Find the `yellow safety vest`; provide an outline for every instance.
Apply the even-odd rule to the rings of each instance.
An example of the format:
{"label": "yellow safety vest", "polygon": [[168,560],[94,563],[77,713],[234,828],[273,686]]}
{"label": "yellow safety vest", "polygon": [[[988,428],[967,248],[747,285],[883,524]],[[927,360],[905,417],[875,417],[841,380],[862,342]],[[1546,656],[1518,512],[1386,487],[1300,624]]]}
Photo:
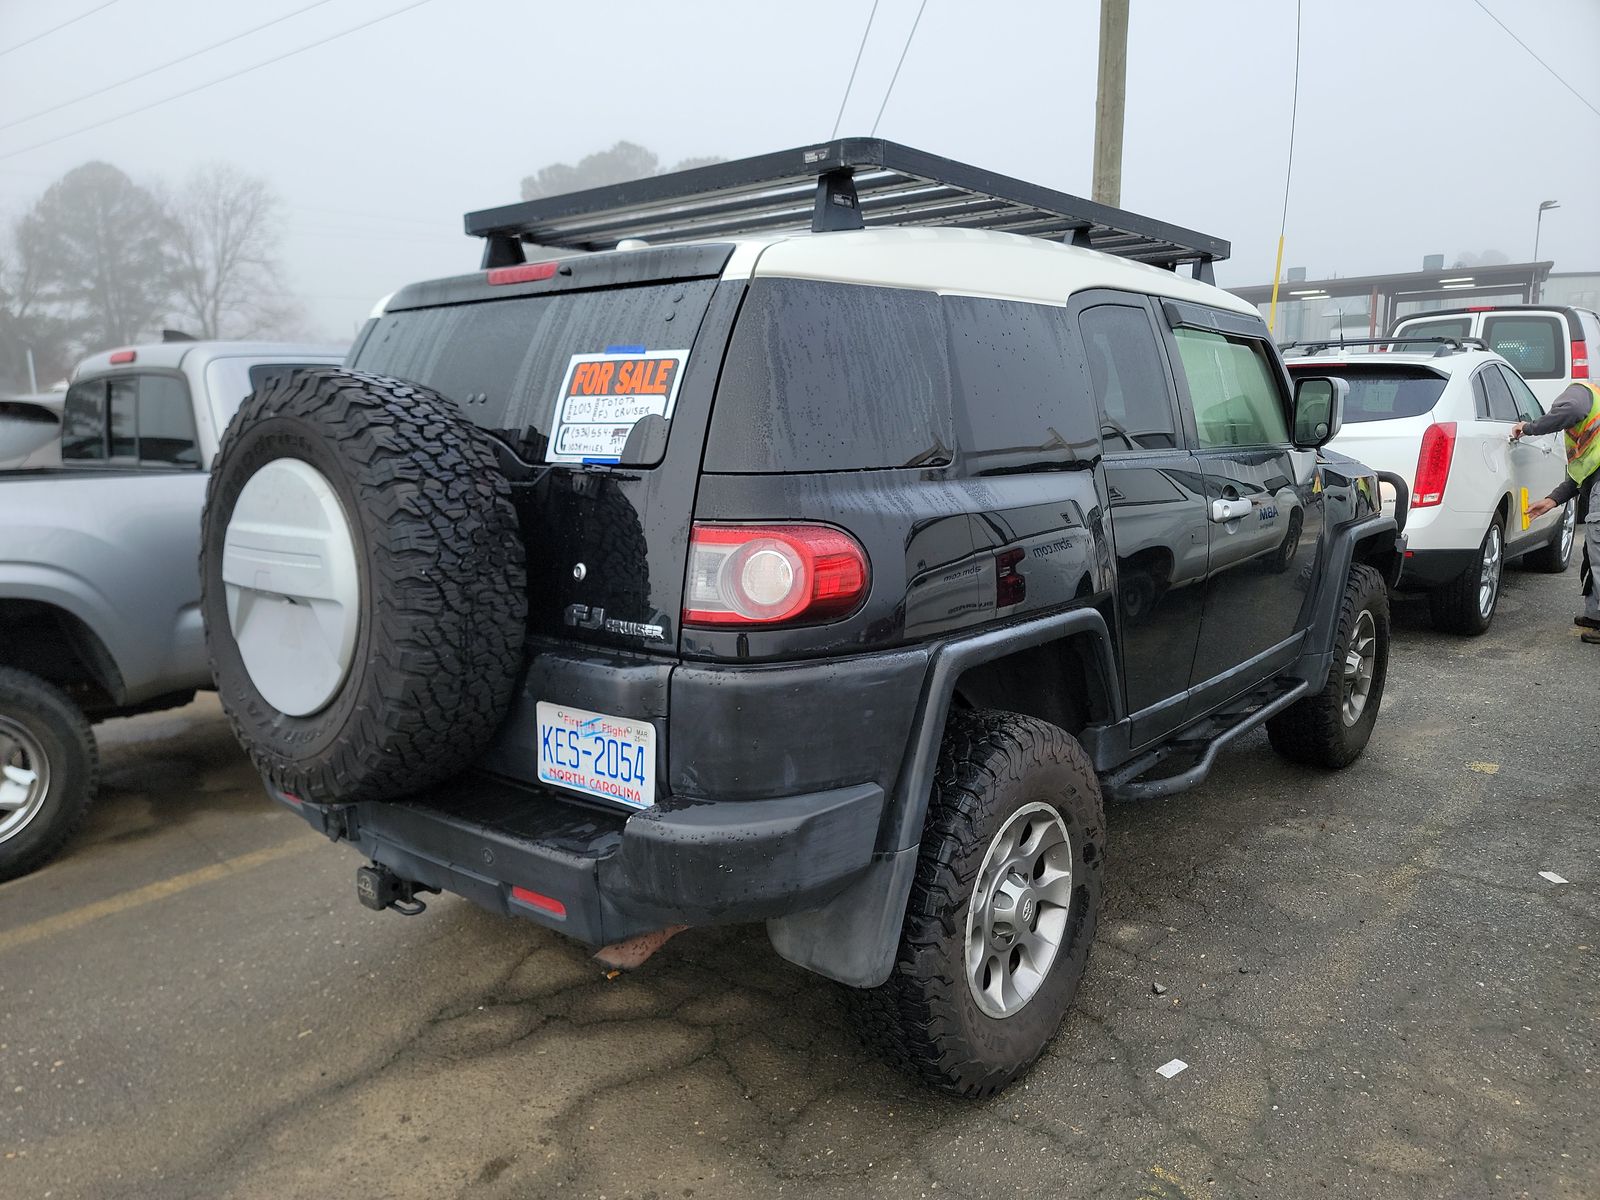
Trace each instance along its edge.
{"label": "yellow safety vest", "polygon": [[1568,462],[1567,474],[1575,482],[1580,484],[1600,470],[1600,387],[1592,383],[1582,383],[1592,395],[1591,407],[1585,420],[1567,431],[1565,437]]}

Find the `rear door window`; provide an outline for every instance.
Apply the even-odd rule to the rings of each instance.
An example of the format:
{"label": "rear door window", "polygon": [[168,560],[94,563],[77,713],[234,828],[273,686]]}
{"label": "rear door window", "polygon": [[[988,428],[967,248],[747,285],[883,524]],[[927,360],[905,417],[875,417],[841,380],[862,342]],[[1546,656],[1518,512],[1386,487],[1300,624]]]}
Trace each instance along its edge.
{"label": "rear door window", "polygon": [[[1405,325],[1399,334],[1421,338],[1445,337],[1463,338],[1469,335],[1471,327],[1471,318],[1466,316],[1421,321]],[[1436,349],[1436,343],[1419,342],[1415,343],[1400,343],[1393,346],[1394,352],[1422,352]]]}
{"label": "rear door window", "polygon": [[1350,390],[1343,410],[1343,420],[1347,424],[1417,417],[1432,411],[1443,393],[1447,380],[1423,368],[1353,368],[1341,366],[1336,369],[1297,368],[1291,371],[1292,378],[1298,375],[1333,375],[1348,382]]}
{"label": "rear door window", "polygon": [[1102,444],[1108,455],[1177,448],[1178,436],[1168,377],[1149,315],[1145,309],[1115,304],[1096,306],[1085,311],[1078,320],[1092,386],[1100,407]]}
{"label": "rear door window", "polygon": [[1507,360],[1524,378],[1539,379],[1563,378],[1566,374],[1564,322],[1554,315],[1489,315],[1484,322],[1484,338],[1490,348]]}
{"label": "rear door window", "polygon": [[[665,394],[646,391],[655,381],[632,391],[636,370],[620,371],[621,362],[659,361],[662,352],[676,352],[679,376],[717,282],[713,278],[521,297],[387,313],[377,320],[351,365],[356,369],[399,377],[429,387],[455,401],[479,425],[502,432],[527,460],[546,461],[571,370],[584,361],[614,359],[610,391],[584,394],[581,406],[564,405],[563,429],[583,422],[610,432],[587,444],[607,447],[593,459],[642,466],[660,462],[670,421]],[[654,425],[658,436],[643,436]]]}
{"label": "rear door window", "polygon": [[1195,415],[1199,445],[1207,449],[1286,444],[1289,440],[1284,394],[1276,371],[1260,341],[1181,326],[1173,331]]}
{"label": "rear door window", "polygon": [[61,457],[68,462],[87,462],[104,461],[106,457],[106,382],[102,380],[74,383],[69,389],[63,404]]}
{"label": "rear door window", "polygon": [[1514,398],[1503,374],[1497,364],[1492,364],[1482,370],[1479,377],[1483,383],[1488,403],[1488,419],[1493,421],[1513,423],[1521,419]]}
{"label": "rear door window", "polygon": [[704,468],[717,473],[803,473],[908,467],[949,463],[953,444],[949,350],[939,297],[933,292],[769,277],[751,284],[732,337],[718,387]]}

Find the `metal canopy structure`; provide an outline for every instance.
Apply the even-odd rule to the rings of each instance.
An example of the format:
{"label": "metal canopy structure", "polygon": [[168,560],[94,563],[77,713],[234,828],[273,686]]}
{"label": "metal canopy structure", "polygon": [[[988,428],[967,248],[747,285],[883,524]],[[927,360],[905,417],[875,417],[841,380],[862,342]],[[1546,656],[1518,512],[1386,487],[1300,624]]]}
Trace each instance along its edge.
{"label": "metal canopy structure", "polygon": [[995,230],[1057,240],[1170,269],[1190,262],[1197,278],[1210,279],[1212,262],[1229,256],[1228,241],[879,139],[846,139],[469,213],[465,217],[466,233],[486,239],[485,268],[525,262],[524,243],[555,249],[604,250],[627,238],[657,244],[808,229],[817,232],[890,226],[914,226]]}

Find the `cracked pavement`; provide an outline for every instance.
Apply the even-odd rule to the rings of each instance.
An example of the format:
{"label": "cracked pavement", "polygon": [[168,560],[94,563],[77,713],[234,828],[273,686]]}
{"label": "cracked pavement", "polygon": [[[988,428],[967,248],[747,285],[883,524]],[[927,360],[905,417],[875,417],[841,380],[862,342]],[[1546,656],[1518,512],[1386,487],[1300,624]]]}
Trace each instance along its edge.
{"label": "cracked pavement", "polygon": [[[331,846],[264,800],[211,697],[179,711],[101,725],[104,789],[86,830],[56,865],[0,889],[0,1196],[79,1198],[559,1197],[1103,1197],[1192,1200],[1232,1197],[1593,1197],[1600,1194],[1600,919],[1600,829],[1594,761],[1600,656],[1569,625],[1577,579],[1511,571],[1493,630],[1475,641],[1431,633],[1422,602],[1401,601],[1384,715],[1366,757],[1340,775],[1280,763],[1258,733],[1224,756],[1203,788],[1165,802],[1111,807],[1106,910],[1077,1003],[1041,1064],[1018,1087],[985,1104],[936,1097],[875,1061],[844,1029],[839,989],[778,960],[759,929],[689,930],[638,971],[608,980],[576,943],[443,897],[418,919],[371,913],[354,902],[354,852]],[[1190,1065],[1170,1081],[1155,1069],[1175,1057]]]}

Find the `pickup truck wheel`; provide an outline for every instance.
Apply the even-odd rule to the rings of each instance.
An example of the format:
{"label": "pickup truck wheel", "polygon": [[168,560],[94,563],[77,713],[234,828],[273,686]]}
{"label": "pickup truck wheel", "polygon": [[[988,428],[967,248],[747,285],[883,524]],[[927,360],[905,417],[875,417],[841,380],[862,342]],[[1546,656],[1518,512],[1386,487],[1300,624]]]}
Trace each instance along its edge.
{"label": "pickup truck wheel", "polygon": [[852,993],[856,1027],[887,1058],[942,1090],[969,1097],[990,1096],[1016,1079],[1037,1059],[1052,1038],[1076,993],[1095,932],[1102,886],[1105,833],[1098,779],[1078,743],[1054,725],[1004,712],[981,710],[952,713],[945,736],[916,872],[892,975],[880,988]]}
{"label": "pickup truck wheel", "polygon": [[1577,516],[1577,500],[1568,500],[1564,507],[1552,541],[1540,549],[1525,556],[1523,561],[1532,569],[1547,573],[1564,573],[1568,568],[1576,538]]}
{"label": "pickup truck wheel", "polygon": [[523,546],[509,488],[488,437],[436,392],[394,379],[332,367],[286,374],[247,398],[227,431],[209,482],[202,541],[202,605],[213,672],[228,719],[260,772],[281,792],[326,803],[397,797],[457,772],[483,750],[506,711],[520,670],[527,599]]}
{"label": "pickup truck wheel", "polygon": [[1353,564],[1346,586],[1334,650],[1334,660],[1323,690],[1303,698],[1266,722],[1269,739],[1276,752],[1293,762],[1336,769],[1346,766],[1359,757],[1369,740],[1379,712],[1386,679],[1390,639],[1388,596],[1383,576],[1369,565]]}
{"label": "pickup truck wheel", "polygon": [[1487,631],[1492,621],[1501,587],[1504,562],[1504,534],[1502,521],[1497,517],[1488,527],[1475,560],[1460,576],[1429,593],[1430,613],[1434,627],[1441,631],[1476,637]]}
{"label": "pickup truck wheel", "polygon": [[16,878],[37,868],[54,855],[78,827],[94,794],[98,766],[95,742],[87,720],[69,698],[50,683],[20,670],[0,667],[0,881]]}

